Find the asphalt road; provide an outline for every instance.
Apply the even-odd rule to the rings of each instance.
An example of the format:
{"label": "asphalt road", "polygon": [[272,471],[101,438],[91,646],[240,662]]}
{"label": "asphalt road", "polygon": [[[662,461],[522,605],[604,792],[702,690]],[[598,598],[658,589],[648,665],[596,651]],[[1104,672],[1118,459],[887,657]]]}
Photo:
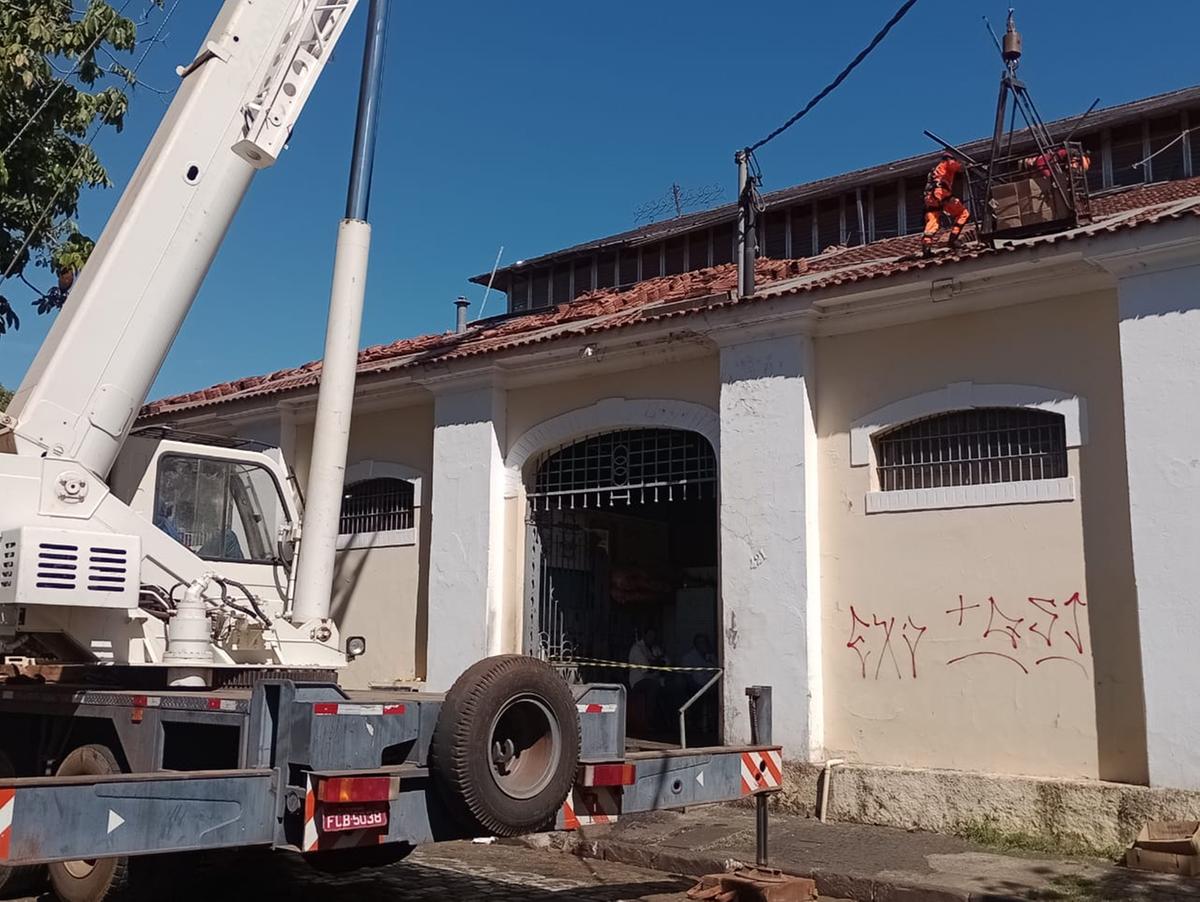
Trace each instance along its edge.
{"label": "asphalt road", "polygon": [[[335,876],[316,873],[302,862],[283,855],[241,858],[235,862],[222,859],[180,860],[165,886],[148,887],[147,898],[217,902],[262,902],[273,899],[301,902],[481,902],[684,902],[691,880],[608,862],[590,861],[551,851],[534,851],[517,846],[450,843],[419,849],[405,862],[382,869]],[[51,902],[47,894],[39,902]],[[30,896],[20,902],[36,902]]]}

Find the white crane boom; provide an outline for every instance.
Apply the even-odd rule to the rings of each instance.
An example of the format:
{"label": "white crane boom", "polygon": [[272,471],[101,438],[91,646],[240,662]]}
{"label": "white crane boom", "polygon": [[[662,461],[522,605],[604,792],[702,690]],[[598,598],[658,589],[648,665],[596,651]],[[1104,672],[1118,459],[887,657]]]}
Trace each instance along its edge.
{"label": "white crane boom", "polygon": [[20,455],[71,459],[103,479],[108,474],[238,208],[255,170],[273,164],[358,0],[227,0],[193,63],[179,71],[183,82],[60,314],[9,406],[8,432],[0,435],[0,448]]}
{"label": "white crane boom", "polygon": [[[324,444],[319,480],[329,481],[312,513],[304,604],[292,611],[292,579],[280,579],[279,567],[293,566],[300,527],[299,498],[285,490],[289,476],[277,454],[166,431],[129,441],[134,422],[256,171],[275,163],[359,0],[226,0],[194,61],[178,70],[182,83],[42,347],[0,422],[0,654],[67,665],[165,666],[171,685],[209,685],[215,669],[336,668],[347,662],[328,605],[346,436]],[[340,231],[357,238],[353,253],[339,258],[330,315],[335,327],[319,410],[348,422],[366,263],[367,223],[347,219]],[[382,27],[380,0],[372,0],[372,18]],[[370,51],[377,76],[381,41]]]}

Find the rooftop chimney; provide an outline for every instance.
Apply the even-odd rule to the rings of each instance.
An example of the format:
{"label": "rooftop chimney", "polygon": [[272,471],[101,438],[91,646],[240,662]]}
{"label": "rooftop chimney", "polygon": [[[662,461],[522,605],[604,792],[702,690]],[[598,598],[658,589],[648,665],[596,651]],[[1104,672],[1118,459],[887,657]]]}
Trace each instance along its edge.
{"label": "rooftop chimney", "polygon": [[457,309],[455,334],[460,334],[465,332],[467,328],[467,310],[471,304],[465,297],[461,296],[456,299],[455,304]]}

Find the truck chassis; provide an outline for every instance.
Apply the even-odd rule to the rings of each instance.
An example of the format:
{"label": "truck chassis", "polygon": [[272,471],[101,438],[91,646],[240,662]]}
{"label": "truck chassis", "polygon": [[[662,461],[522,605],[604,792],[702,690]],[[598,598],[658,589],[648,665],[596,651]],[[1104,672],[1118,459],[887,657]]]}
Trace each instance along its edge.
{"label": "truck chassis", "polygon": [[[0,730],[25,772],[52,766],[65,750],[86,739],[107,746],[128,772],[106,775],[0,778],[0,864],[7,866],[227,848],[263,847],[312,854],[391,845],[398,858],[415,845],[471,837],[481,832],[455,816],[430,760],[430,742],[444,698],[440,695],[406,692],[349,692],[333,684],[272,679],[246,689],[206,692],[99,690],[46,685],[7,685],[0,689]],[[578,773],[553,827],[563,829],[608,822],[630,813],[727,801],[780,789],[781,749],[771,744],[625,752],[625,688],[618,685],[573,686],[581,740]],[[760,706],[756,735],[770,737],[769,706]]]}

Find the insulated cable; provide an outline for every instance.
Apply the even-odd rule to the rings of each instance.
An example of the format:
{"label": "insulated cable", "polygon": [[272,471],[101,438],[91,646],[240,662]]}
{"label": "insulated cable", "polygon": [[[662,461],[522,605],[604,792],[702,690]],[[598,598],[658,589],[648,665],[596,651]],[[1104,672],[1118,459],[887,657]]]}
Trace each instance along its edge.
{"label": "insulated cable", "polygon": [[816,95],[798,112],[764,138],[746,148],[747,152],[751,154],[787,130],[802,118],[842,83],[865,58],[878,46],[891,30],[908,13],[918,0],[907,0],[860,53],[840,72],[836,78]]}
{"label": "insulated cable", "polygon": [[[243,613],[251,614],[267,626],[271,626],[271,621],[262,611],[257,600],[244,584],[224,576],[214,576],[213,580],[222,587],[222,602],[228,606]],[[248,601],[252,610],[248,611],[229,600],[227,586],[231,586],[242,592]]]}

